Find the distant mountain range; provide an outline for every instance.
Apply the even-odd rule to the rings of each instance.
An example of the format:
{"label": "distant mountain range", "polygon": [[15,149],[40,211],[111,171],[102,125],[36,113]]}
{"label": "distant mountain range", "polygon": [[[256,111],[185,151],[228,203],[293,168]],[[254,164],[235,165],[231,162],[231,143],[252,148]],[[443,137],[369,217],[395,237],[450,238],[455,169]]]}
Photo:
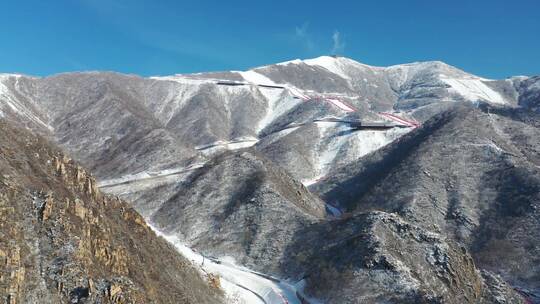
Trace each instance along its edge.
{"label": "distant mountain range", "polygon": [[[248,70],[150,77],[104,72],[66,73],[43,78],[0,73],[0,117],[9,128],[23,129],[54,143],[95,174],[100,191],[128,201],[155,229],[221,264],[225,257],[233,257],[235,263],[285,282],[273,291],[288,300],[331,303],[515,303],[540,301],[540,77],[517,76],[502,80],[484,79],[438,61],[382,67],[369,66],[344,57],[325,56],[313,59],[291,61]],[[232,298],[227,284],[242,284],[235,278],[221,274],[228,297]],[[252,291],[261,302],[276,303],[272,292],[265,295]],[[21,177],[35,173],[13,167]],[[10,147],[7,137],[1,148]]]}

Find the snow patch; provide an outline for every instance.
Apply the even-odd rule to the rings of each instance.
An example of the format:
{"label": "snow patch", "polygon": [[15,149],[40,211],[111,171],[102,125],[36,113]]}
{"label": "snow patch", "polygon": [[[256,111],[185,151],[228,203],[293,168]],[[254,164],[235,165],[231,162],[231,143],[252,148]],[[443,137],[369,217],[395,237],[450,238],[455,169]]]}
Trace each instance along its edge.
{"label": "snow patch", "polygon": [[321,135],[320,142],[324,144],[324,148],[320,150],[317,160],[316,170],[317,170],[319,176],[325,176],[331,168],[331,164],[333,163],[337,156],[339,152],[345,145],[348,140],[347,136],[340,136],[336,135],[339,131],[343,131],[347,132],[350,128],[347,126],[336,126],[330,125],[326,123],[315,123],[319,128],[320,132],[318,133]]}
{"label": "snow patch", "polygon": [[276,119],[298,105],[301,102],[285,94],[284,95],[282,90],[268,89],[261,88],[260,90],[266,98],[268,103],[267,110],[264,117],[260,120],[257,126],[256,132],[258,134],[265,128],[269,125]]}
{"label": "snow patch", "polygon": [[173,75],[169,76],[156,76],[148,77],[151,79],[161,81],[170,81],[178,83],[185,84],[198,85],[206,83],[214,83],[218,80],[217,79],[207,78],[192,78],[181,75]]}
{"label": "snow patch", "polygon": [[218,151],[225,150],[235,150],[250,147],[256,144],[259,140],[253,137],[241,137],[243,138],[239,138],[229,141],[218,141],[208,144],[202,145],[195,147],[198,150],[207,155],[212,154]]}
{"label": "snow patch", "polygon": [[302,60],[298,59],[282,62],[275,65],[284,66],[291,64],[305,64],[311,66],[316,66],[321,67],[347,80],[352,80],[348,72],[351,68],[371,71],[375,73],[384,70],[384,68],[363,64],[354,60],[344,57],[322,56],[315,58]]}
{"label": "snow patch", "polygon": [[261,74],[254,71],[254,70],[251,70],[243,72],[238,72],[247,82],[258,85],[276,85],[276,83],[272,81],[272,80]]}
{"label": "snow patch", "polygon": [[4,82],[8,81],[11,78],[15,78],[17,84],[21,75],[15,74],[0,74],[0,114],[4,117],[6,116],[5,109],[8,108],[17,115],[24,117],[29,120],[41,125],[52,131],[54,129],[46,123],[29,109],[15,97],[11,91]]}
{"label": "snow patch", "polygon": [[173,90],[168,91],[166,96],[163,101],[153,105],[156,109],[156,111],[165,124],[168,124],[170,121],[178,111],[178,110],[183,108],[186,103],[194,96],[196,95],[200,88],[200,83],[192,83],[188,82],[174,81],[183,85],[175,86]]}
{"label": "snow patch", "polygon": [[473,101],[483,100],[488,102],[500,104],[505,104],[507,103],[503,97],[498,93],[486,85],[481,78],[469,77],[471,78],[449,78],[444,75],[440,75],[440,79],[447,84],[451,86],[451,91],[452,91],[464,97],[466,100]]}
{"label": "snow patch", "polygon": [[318,66],[322,67],[335,74],[345,79],[350,79],[346,72],[346,66],[340,61],[336,58],[328,56],[322,56],[317,58],[304,60],[303,62],[308,65],[313,66]]}
{"label": "snow patch", "polygon": [[276,278],[253,271],[249,269],[235,264],[232,258],[221,259],[212,257],[207,257],[193,250],[181,242],[177,236],[165,235],[149,223],[149,226],[157,235],[162,237],[170,243],[174,245],[178,252],[188,259],[200,270],[203,275],[210,273],[219,276],[221,285],[226,294],[228,299],[237,300],[241,303],[263,303],[302,304],[296,295],[297,291],[296,286]]}
{"label": "snow patch", "polygon": [[320,175],[310,179],[306,179],[301,181],[302,184],[306,187],[308,187],[320,181],[324,176]]}
{"label": "snow patch", "polygon": [[346,104],[340,100],[336,98],[325,98],[325,100],[331,103],[336,106],[342,110],[346,112],[355,112],[355,109],[354,109],[350,106]]}
{"label": "snow patch", "polygon": [[264,136],[264,142],[267,146],[272,144],[284,137],[295,131],[301,127],[299,126],[290,126],[292,127],[287,127],[283,129],[274,132],[266,136]]}
{"label": "snow patch", "polygon": [[[315,122],[319,129],[320,143],[317,149],[318,156],[315,160],[316,177],[325,176],[334,168],[346,165],[359,158],[383,147],[411,130],[411,128],[393,128],[389,130],[382,131],[378,130],[354,130],[345,124],[326,122]],[[305,180],[308,184],[311,180]]]}
{"label": "snow patch", "polygon": [[98,187],[108,187],[120,184],[123,184],[142,180],[158,178],[166,176],[174,175],[194,170],[203,167],[205,163],[197,163],[186,167],[173,168],[164,170],[154,171],[144,171],[132,174],[128,174],[121,177],[102,181],[98,183]]}
{"label": "snow patch", "polygon": [[275,65],[285,66],[291,64],[299,64],[303,62],[301,59],[296,59],[292,60],[278,63]]}

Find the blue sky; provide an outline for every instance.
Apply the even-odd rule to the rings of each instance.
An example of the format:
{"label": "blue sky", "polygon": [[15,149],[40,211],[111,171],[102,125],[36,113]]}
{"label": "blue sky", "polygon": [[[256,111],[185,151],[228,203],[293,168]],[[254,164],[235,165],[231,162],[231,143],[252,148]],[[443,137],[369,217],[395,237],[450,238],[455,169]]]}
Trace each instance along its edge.
{"label": "blue sky", "polygon": [[309,58],[332,53],[337,53],[367,64],[383,66],[416,61],[441,60],[470,72],[490,78],[502,78],[512,75],[540,75],[540,0],[417,1],[339,1],[233,1],[65,0],[29,1],[3,1],[0,7],[0,72],[16,72],[34,75],[48,75],[61,72],[83,70],[107,70],[144,75],[153,75],[222,70],[238,70],[298,58]]}

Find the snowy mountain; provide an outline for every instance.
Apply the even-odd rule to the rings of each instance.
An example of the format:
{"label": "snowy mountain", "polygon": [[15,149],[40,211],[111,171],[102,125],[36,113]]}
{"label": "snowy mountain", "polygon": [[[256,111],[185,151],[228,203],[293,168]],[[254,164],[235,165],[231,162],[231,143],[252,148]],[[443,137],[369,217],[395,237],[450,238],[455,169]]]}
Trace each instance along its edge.
{"label": "snowy mountain", "polygon": [[[102,190],[132,202],[133,207],[163,233],[209,257],[234,257],[235,263],[305,285],[306,297],[328,302],[353,302],[361,291],[366,302],[393,301],[462,303],[516,298],[516,293],[506,284],[536,292],[540,289],[534,257],[520,253],[501,255],[499,259],[526,259],[531,271],[525,275],[516,270],[486,262],[487,245],[527,226],[521,224],[502,232],[485,226],[506,221],[499,213],[487,214],[508,200],[493,200],[497,192],[504,197],[503,183],[494,181],[488,186],[478,181],[491,174],[502,174],[517,160],[527,169],[514,176],[501,175],[510,183],[528,184],[511,195],[523,197],[524,211],[514,216],[537,228],[537,223],[529,217],[538,203],[533,193],[538,185],[538,119],[539,77],[515,77],[503,80],[491,80],[473,75],[441,62],[423,62],[384,67],[368,66],[347,58],[325,56],[313,59],[290,61],[248,70],[149,77],[102,72],[68,73],[43,78],[0,74],[0,118],[52,139],[97,175]],[[538,236],[531,233],[514,245],[538,250]],[[427,260],[405,260],[402,252],[424,252]],[[344,285],[317,289],[320,283],[340,279]],[[467,186],[456,192],[449,186],[467,180]],[[460,269],[458,284],[450,283],[455,277],[452,269]],[[458,297],[467,287],[474,286],[464,297]],[[430,176],[440,178],[437,182],[425,181]],[[348,252],[362,254],[354,260]],[[412,233],[401,233],[405,224]],[[429,279],[439,273],[438,282]],[[512,154],[518,160],[504,159]],[[471,237],[477,230],[481,236]]]}
{"label": "snowy mountain", "polygon": [[[415,63],[384,68],[367,66],[343,57],[336,58],[324,56],[315,59],[282,63],[258,68],[245,72],[229,72],[144,78],[110,73],[85,73],[65,74],[44,78],[30,78],[18,75],[1,75],[0,93],[4,100],[1,110],[4,116],[18,116],[40,129],[56,130],[53,135],[62,142],[71,140],[67,129],[77,130],[86,129],[93,134],[79,134],[78,139],[91,140],[94,146],[132,145],[131,140],[143,140],[156,155],[168,150],[184,160],[200,157],[228,148],[242,147],[259,144],[269,150],[294,136],[315,136],[318,147],[305,147],[313,153],[304,156],[306,162],[304,170],[290,170],[295,177],[302,180],[311,180],[321,177],[334,163],[361,156],[388,143],[409,129],[380,132],[359,131],[339,138],[330,135],[346,131],[349,124],[318,121],[330,117],[361,119],[367,122],[388,122],[388,116],[380,116],[377,112],[399,112],[398,117],[423,121],[454,102],[465,101],[512,105],[519,104],[519,96],[525,96],[529,90],[520,85],[528,81],[522,79],[491,81],[471,75],[440,62]],[[117,177],[118,173],[126,174],[185,166],[178,158],[168,159],[163,155],[138,164],[110,162],[110,166],[94,167],[101,177]],[[93,164],[100,153],[82,143],[66,143],[79,157]],[[337,157],[337,153],[351,153],[338,147],[356,143],[367,148],[363,151]],[[92,125],[96,116],[113,125]],[[370,140],[354,139],[364,132]],[[159,143],[152,142],[152,138],[161,138]],[[314,133],[308,131],[314,123]],[[75,113],[81,117],[76,118],[71,115]],[[114,144],[115,139],[123,141]]]}

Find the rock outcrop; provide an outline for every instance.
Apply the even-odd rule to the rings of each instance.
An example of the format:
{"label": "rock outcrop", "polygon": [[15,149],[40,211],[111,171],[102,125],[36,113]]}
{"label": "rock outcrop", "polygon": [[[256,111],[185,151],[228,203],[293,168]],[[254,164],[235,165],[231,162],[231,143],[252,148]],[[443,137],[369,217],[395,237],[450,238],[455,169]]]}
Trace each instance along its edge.
{"label": "rock outcrop", "polygon": [[536,294],[540,291],[540,261],[538,257],[540,233],[539,203],[540,199],[540,162],[538,156],[540,152],[540,116],[531,111],[502,108],[458,106],[429,120],[420,128],[387,147],[358,160],[355,165],[338,169],[330,177],[327,182],[315,186],[311,189],[320,193],[326,200],[339,201],[348,212],[357,213],[375,210],[398,214],[406,220],[425,229],[442,235],[463,245],[475,261],[477,268],[496,273],[515,288],[524,288]]}
{"label": "rock outcrop", "polygon": [[218,288],[210,286],[205,278],[165,240],[156,236],[142,217],[125,202],[115,197],[104,195],[97,189],[95,179],[83,168],[45,140],[0,122],[0,293],[2,303],[16,304],[23,303],[221,303],[221,292]]}
{"label": "rock outcrop", "polygon": [[[295,231],[326,217],[325,205],[321,200],[314,196],[300,183],[291,178],[287,173],[256,152],[250,149],[242,151],[225,153],[215,158],[214,161],[195,171],[184,180],[162,187],[160,193],[171,193],[164,201],[160,207],[151,217],[154,224],[165,232],[179,235],[200,251],[212,256],[233,255],[237,261],[254,269],[272,273],[279,273],[277,265],[280,257]],[[159,195],[155,195],[156,202],[163,198]]]}
{"label": "rock outcrop", "polygon": [[397,215],[384,212],[370,212],[345,217],[338,220],[322,223],[297,232],[294,243],[289,248],[288,257],[282,268],[292,276],[300,274],[306,281],[305,293],[326,303],[496,303],[493,298],[498,297],[501,303],[520,303],[523,298],[505,283],[489,274],[485,280],[466,248],[441,235],[412,224]]}

